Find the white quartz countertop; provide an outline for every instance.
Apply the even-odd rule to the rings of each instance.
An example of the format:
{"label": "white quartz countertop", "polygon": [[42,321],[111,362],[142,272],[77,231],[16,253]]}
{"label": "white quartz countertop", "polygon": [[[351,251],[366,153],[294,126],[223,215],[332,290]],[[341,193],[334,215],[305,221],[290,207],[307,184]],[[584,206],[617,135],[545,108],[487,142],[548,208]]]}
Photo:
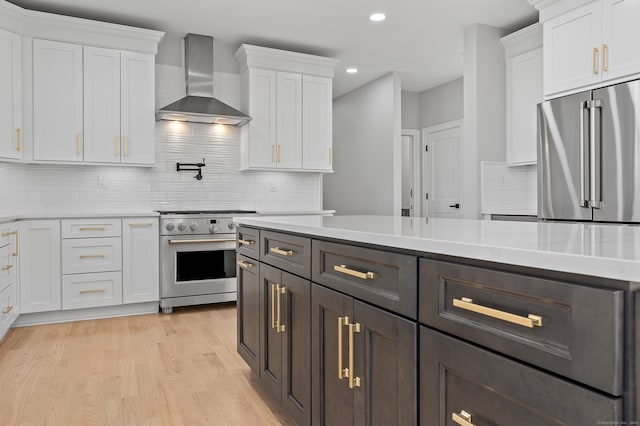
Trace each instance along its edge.
{"label": "white quartz countertop", "polygon": [[640,282],[640,226],[583,223],[521,222],[380,216],[284,216],[280,217],[238,217],[234,220],[240,224],[277,230],[423,252],[448,255],[599,277]]}
{"label": "white quartz countertop", "polygon": [[159,216],[158,212],[125,212],[103,213],[82,213],[64,212],[62,213],[54,213],[44,214],[40,213],[34,214],[17,214],[4,216],[0,216],[0,223],[5,223],[20,220],[56,219],[83,218],[101,218],[124,217],[152,217]]}

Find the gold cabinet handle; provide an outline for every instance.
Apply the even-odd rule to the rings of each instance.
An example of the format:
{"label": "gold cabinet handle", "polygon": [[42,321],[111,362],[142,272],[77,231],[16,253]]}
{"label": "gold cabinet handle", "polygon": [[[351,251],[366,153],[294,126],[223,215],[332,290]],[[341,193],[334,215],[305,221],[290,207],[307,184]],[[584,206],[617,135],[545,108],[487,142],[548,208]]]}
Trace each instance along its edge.
{"label": "gold cabinet handle", "polygon": [[2,312],[2,314],[7,314],[13,310],[14,306],[10,305],[8,305],[7,308],[5,308]]}
{"label": "gold cabinet handle", "polygon": [[594,47],[593,50],[593,74],[597,74],[596,75],[599,73],[598,66],[598,57],[599,49],[596,47]]}
{"label": "gold cabinet handle", "polygon": [[356,322],[353,324],[349,324],[349,368],[349,388],[352,389],[355,387],[361,387],[360,378],[354,375],[354,333],[360,333],[360,324]]}
{"label": "gold cabinet handle", "polygon": [[277,163],[277,148],[275,144],[272,144],[272,163]]}
{"label": "gold cabinet handle", "polygon": [[282,162],[282,145],[279,144],[278,147],[277,151],[278,153],[278,163]]}
{"label": "gold cabinet handle", "polygon": [[80,255],[79,258],[82,259],[99,258],[104,258],[107,256],[104,254],[93,254],[89,255]]}
{"label": "gold cabinet handle", "polygon": [[16,128],[17,136],[17,144],[16,151],[20,152],[22,149],[22,140],[23,142],[22,129],[20,128]]}
{"label": "gold cabinet handle", "polygon": [[77,155],[81,155],[82,151],[81,150],[82,139],[82,135],[79,131],[76,136],[76,151]]}
{"label": "gold cabinet handle", "polygon": [[329,147],[329,165],[332,165],[333,161],[333,154],[332,147]]}
{"label": "gold cabinet handle", "polygon": [[362,272],[351,269],[346,266],[347,265],[341,264],[343,265],[334,265],[333,269],[337,272],[343,273],[351,276],[365,280],[371,280],[375,277],[374,273],[369,271],[367,272]]}
{"label": "gold cabinet handle", "polygon": [[105,227],[81,227],[80,226],[79,231],[104,231],[105,229]]}
{"label": "gold cabinet handle", "polygon": [[81,294],[98,293],[105,293],[106,290],[104,289],[93,289],[89,290],[80,290],[79,293]]}
{"label": "gold cabinet handle", "polygon": [[131,227],[148,227],[153,225],[153,222],[130,222],[127,224]]}
{"label": "gold cabinet handle", "polygon": [[238,239],[238,243],[240,243],[242,245],[254,245],[255,243],[256,242],[252,240]]}
{"label": "gold cabinet handle", "polygon": [[244,269],[249,269],[253,268],[254,265],[252,263],[241,260],[239,260],[235,263]]}
{"label": "gold cabinet handle", "polygon": [[460,299],[453,299],[453,306],[470,311],[511,323],[530,328],[538,327],[542,327],[542,317],[537,315],[531,314],[525,317],[506,312],[480,305],[474,304],[472,299],[464,297]]}
{"label": "gold cabinet handle", "polygon": [[277,284],[272,283],[271,286],[271,328],[274,329],[276,328],[277,324],[276,325],[275,308],[276,288]]}
{"label": "gold cabinet handle", "polygon": [[19,231],[15,230],[17,231],[14,231],[2,233],[2,237],[14,236],[15,238],[15,250],[13,254],[12,252],[12,256],[17,257],[19,253]]}
{"label": "gold cabinet handle", "polygon": [[602,68],[603,72],[607,72],[608,70],[607,52],[609,47],[608,44],[603,44],[602,47]]}
{"label": "gold cabinet handle", "polygon": [[474,426],[472,422],[472,415],[467,412],[461,409],[460,413],[452,413],[451,417],[454,422],[461,426]]}
{"label": "gold cabinet handle", "polygon": [[13,264],[9,264],[7,265],[3,267],[2,266],[2,271],[8,271],[12,268],[13,268],[14,265]]}
{"label": "gold cabinet handle", "polygon": [[120,156],[120,138],[119,136],[115,136],[114,146],[115,156],[118,157]]}
{"label": "gold cabinet handle", "polygon": [[270,248],[270,252],[284,256],[290,257],[293,256],[294,252],[291,250],[287,250],[281,249],[278,247],[272,247],[274,248]]}
{"label": "gold cabinet handle", "polygon": [[124,136],[122,137],[123,141],[122,153],[124,157],[127,157],[128,153],[128,140],[127,136]]}
{"label": "gold cabinet handle", "polygon": [[338,353],[338,379],[342,379],[349,376],[349,368],[343,368],[342,338],[342,326],[349,326],[349,319],[348,315],[343,317],[338,317],[337,341]]}
{"label": "gold cabinet handle", "polygon": [[277,327],[277,333],[284,333],[286,329],[285,325],[283,324],[281,312],[282,297],[286,292],[286,287],[282,286],[276,285],[277,301],[277,317],[276,321]]}

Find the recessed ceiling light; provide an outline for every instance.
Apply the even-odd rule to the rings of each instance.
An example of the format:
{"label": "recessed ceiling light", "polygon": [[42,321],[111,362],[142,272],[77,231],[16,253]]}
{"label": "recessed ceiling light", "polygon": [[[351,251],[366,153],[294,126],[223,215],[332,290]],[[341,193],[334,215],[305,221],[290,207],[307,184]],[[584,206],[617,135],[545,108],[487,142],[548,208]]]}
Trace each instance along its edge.
{"label": "recessed ceiling light", "polygon": [[377,13],[372,13],[369,18],[370,20],[374,22],[378,22],[382,21],[386,19],[386,15],[385,14],[380,12],[375,12]]}
{"label": "recessed ceiling light", "polygon": [[346,69],[346,72],[350,74],[354,74],[358,72],[358,69],[354,67],[351,67]]}

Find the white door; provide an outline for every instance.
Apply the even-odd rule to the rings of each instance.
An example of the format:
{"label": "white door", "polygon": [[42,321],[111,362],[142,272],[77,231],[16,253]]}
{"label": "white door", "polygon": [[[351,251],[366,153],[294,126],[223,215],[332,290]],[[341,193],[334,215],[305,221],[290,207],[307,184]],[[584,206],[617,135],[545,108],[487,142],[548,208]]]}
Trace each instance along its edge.
{"label": "white door", "polygon": [[0,158],[22,159],[21,91],[21,64],[21,37],[9,32],[0,29]]}
{"label": "white door", "polygon": [[159,301],[159,259],[158,218],[144,218],[122,218],[122,224],[123,236],[122,240],[123,248],[122,252],[123,256],[123,303],[133,303],[155,301]]}
{"label": "white door", "polygon": [[303,157],[302,168],[308,169],[328,171],[332,170],[332,78],[303,75],[302,79],[303,83],[302,126],[302,153]]}
{"label": "white door", "polygon": [[462,218],[463,205],[462,201],[460,148],[461,144],[461,125],[458,123],[452,127],[425,129],[425,135],[425,185],[427,189],[426,204],[426,211],[430,217]]}
{"label": "white door", "polygon": [[155,164],[155,59],[153,55],[122,51],[121,57],[121,163],[138,164]]}
{"label": "white door", "polygon": [[249,68],[249,115],[253,118],[245,128],[248,135],[248,167],[257,168],[275,168],[277,164],[276,145],[276,72],[272,70]]}
{"label": "white door", "polygon": [[402,129],[401,142],[401,216],[417,216],[421,215],[421,206],[416,203],[416,198],[419,202],[420,186],[420,172],[421,168],[420,161],[421,144],[419,138],[419,131],[410,129]]}
{"label": "white door", "polygon": [[276,129],[277,137],[277,168],[298,169],[302,168],[302,74],[278,72],[276,88],[277,109],[276,113],[277,119]]}
{"label": "white door", "polygon": [[603,78],[611,79],[633,74],[640,72],[640,53],[637,42],[640,38],[640,26],[638,22],[640,15],[640,3],[636,0],[603,0],[602,5],[603,20],[602,25],[602,58]]}
{"label": "white door", "polygon": [[33,82],[34,160],[72,161],[77,162],[83,161],[83,82],[82,45],[34,39],[33,44]]}

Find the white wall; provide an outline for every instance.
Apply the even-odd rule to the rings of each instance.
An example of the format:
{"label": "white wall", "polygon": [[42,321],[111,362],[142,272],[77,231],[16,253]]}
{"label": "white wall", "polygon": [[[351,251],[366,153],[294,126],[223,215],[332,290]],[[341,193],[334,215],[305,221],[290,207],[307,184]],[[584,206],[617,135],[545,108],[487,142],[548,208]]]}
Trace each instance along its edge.
{"label": "white wall", "polygon": [[420,108],[420,119],[419,117],[420,128],[424,128],[462,119],[464,115],[463,78],[457,79],[425,91],[421,92],[419,96]]}
{"label": "white wall", "polygon": [[420,94],[416,92],[402,91],[401,95],[402,129],[420,129]]}
{"label": "white wall", "polygon": [[325,175],[324,180],[324,208],[337,210],[338,214],[363,214],[400,215],[401,105],[400,79],[397,73],[390,73],[335,99],[333,106],[333,127],[334,173]]}

